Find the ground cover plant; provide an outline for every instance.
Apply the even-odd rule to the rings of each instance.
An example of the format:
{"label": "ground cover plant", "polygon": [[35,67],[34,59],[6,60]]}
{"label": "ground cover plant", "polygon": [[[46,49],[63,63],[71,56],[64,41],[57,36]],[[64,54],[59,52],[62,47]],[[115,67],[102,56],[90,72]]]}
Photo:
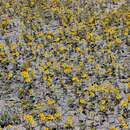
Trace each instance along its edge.
{"label": "ground cover plant", "polygon": [[0,0],[0,130],[130,130],[130,45],[130,4],[129,0]]}

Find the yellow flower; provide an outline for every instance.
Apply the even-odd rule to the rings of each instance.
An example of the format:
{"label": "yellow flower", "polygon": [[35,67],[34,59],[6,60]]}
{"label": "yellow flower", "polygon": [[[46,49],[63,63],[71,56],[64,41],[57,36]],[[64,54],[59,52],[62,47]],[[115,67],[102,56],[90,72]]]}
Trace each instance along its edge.
{"label": "yellow flower", "polygon": [[63,46],[59,45],[58,47],[59,51],[63,51],[64,50]]}
{"label": "yellow flower", "polygon": [[93,16],[89,17],[88,21],[91,23],[95,20],[95,17],[91,17]]}
{"label": "yellow flower", "polygon": [[54,120],[54,116],[50,114],[49,113],[46,117],[47,120]]}
{"label": "yellow flower", "polygon": [[43,48],[43,44],[39,44],[41,43],[37,44],[37,47],[38,49]]}
{"label": "yellow flower", "polygon": [[31,50],[33,55],[35,55],[35,50],[36,52],[35,48],[32,48]]}
{"label": "yellow flower", "polygon": [[130,81],[127,85],[130,89]]}
{"label": "yellow flower", "polygon": [[10,3],[6,3],[5,6],[6,8],[10,8]]}
{"label": "yellow flower", "polygon": [[48,64],[46,65],[51,66],[52,63],[50,61],[46,63]]}
{"label": "yellow flower", "polygon": [[93,85],[88,87],[89,93],[93,91],[95,91],[95,87]]}
{"label": "yellow flower", "polygon": [[100,69],[100,65],[98,64],[95,65],[96,70],[99,70]]}
{"label": "yellow flower", "polygon": [[116,38],[115,41],[116,44],[121,44],[122,42],[123,41],[119,38]]}
{"label": "yellow flower", "polygon": [[96,40],[100,40],[102,37],[102,35],[96,35],[95,38]]}
{"label": "yellow flower", "polygon": [[58,13],[60,11],[59,8],[55,7],[56,8],[51,8],[52,11],[56,13]]}
{"label": "yellow flower", "polygon": [[72,116],[68,116],[66,120],[66,124],[71,125],[73,124],[73,117]]}
{"label": "yellow flower", "polygon": [[28,40],[32,41],[33,40],[33,36],[32,35],[28,35],[26,36]]}
{"label": "yellow flower", "polygon": [[80,76],[84,79],[89,79],[89,77],[87,73],[84,73]]}
{"label": "yellow flower", "polygon": [[92,92],[90,92],[89,95],[90,97],[94,97],[95,94]]}
{"label": "yellow flower", "polygon": [[78,77],[74,76],[73,78],[72,76],[72,81],[74,81],[78,82],[79,81]]}
{"label": "yellow flower", "polygon": [[28,71],[22,71],[21,74],[24,78],[29,78],[29,74]]}
{"label": "yellow flower", "polygon": [[60,112],[56,112],[54,115],[55,120],[56,119],[60,119],[61,117],[61,113]]}
{"label": "yellow flower", "polygon": [[123,123],[123,128],[128,129],[129,127],[127,123]]}
{"label": "yellow flower", "polygon": [[106,44],[110,47],[114,44],[112,43],[114,42],[110,41]]}
{"label": "yellow flower", "polygon": [[8,77],[7,77],[9,81],[13,76],[13,74],[11,70],[8,74]]}
{"label": "yellow flower", "polygon": [[86,36],[86,39],[89,40],[91,39],[94,34],[93,32],[88,32]]}
{"label": "yellow flower", "polygon": [[9,129],[7,128],[12,128],[13,126],[9,124],[9,126],[8,124],[6,128]]}
{"label": "yellow flower", "polygon": [[126,99],[121,101],[121,106],[123,107],[127,107],[128,103],[128,100]]}
{"label": "yellow flower", "polygon": [[45,82],[47,80],[47,76],[43,76],[42,78]]}
{"label": "yellow flower", "polygon": [[83,66],[84,64],[83,60],[82,62],[81,60],[79,63],[80,66]]}
{"label": "yellow flower", "polygon": [[34,120],[32,116],[33,115],[26,114],[28,115],[24,115],[24,120],[25,120],[30,123],[30,124],[35,125],[36,122]]}
{"label": "yellow flower", "polygon": [[100,111],[103,111],[107,108],[103,105],[100,105],[99,107]]}
{"label": "yellow flower", "polygon": [[76,36],[77,37],[73,37],[73,40],[80,41],[80,37]]}
{"label": "yellow flower", "polygon": [[48,76],[47,82],[50,83],[52,83],[53,80],[52,77]]}
{"label": "yellow flower", "polygon": [[48,105],[52,105],[56,103],[56,101],[52,99],[48,99]]}
{"label": "yellow flower", "polygon": [[4,44],[2,43],[0,43],[0,49],[3,49],[4,48]]}
{"label": "yellow flower", "polygon": [[29,89],[29,94],[33,95],[31,94],[33,94],[33,89]]}
{"label": "yellow flower", "polygon": [[31,79],[29,77],[25,79],[25,82],[29,83],[30,81],[31,83]]}
{"label": "yellow flower", "polygon": [[42,109],[45,105],[44,101],[43,103],[38,103],[34,104],[35,109],[38,110]]}
{"label": "yellow flower", "polygon": [[76,47],[76,51],[80,51],[81,49],[78,47]]}
{"label": "yellow flower", "polygon": [[44,71],[47,75],[48,74],[50,73],[48,69]]}
{"label": "yellow flower", "polygon": [[36,3],[33,1],[32,1],[30,2],[30,6],[32,6]]}
{"label": "yellow flower", "polygon": [[58,37],[56,37],[55,40],[57,42],[61,39]]}
{"label": "yellow flower", "polygon": [[32,46],[33,44],[34,43],[30,42],[29,41],[28,46]]}
{"label": "yellow flower", "polygon": [[121,116],[117,116],[119,117],[117,118],[119,122],[124,122],[124,119],[122,115],[119,115]]}
{"label": "yellow flower", "polygon": [[32,69],[32,75],[34,78],[35,74],[35,69]]}
{"label": "yellow flower", "polygon": [[119,130],[113,126],[114,127],[112,127],[108,130]]}
{"label": "yellow flower", "polygon": [[81,106],[79,106],[78,112],[82,113],[83,111],[83,107]]}
{"label": "yellow flower", "polygon": [[50,43],[53,45],[57,44],[59,43],[55,41],[54,43],[54,41]]}
{"label": "yellow flower", "polygon": [[15,54],[17,58],[19,56],[19,52],[17,52]]}
{"label": "yellow flower", "polygon": [[127,36],[128,36],[128,33],[129,31],[127,27],[124,31],[124,35]]}
{"label": "yellow flower", "polygon": [[45,127],[44,130],[49,130],[49,128]]}
{"label": "yellow flower", "polygon": [[52,37],[52,36],[48,34],[47,37],[47,39],[51,39]]}
{"label": "yellow flower", "polygon": [[80,98],[79,102],[82,104],[85,104],[86,102],[84,98]]}
{"label": "yellow flower", "polygon": [[71,66],[67,66],[66,68],[65,66],[64,73],[70,73],[72,71],[72,67]]}
{"label": "yellow flower", "polygon": [[127,96],[128,101],[130,101],[130,93],[128,93]]}
{"label": "yellow flower", "polygon": [[103,106],[106,102],[105,100],[101,100],[100,102]]}
{"label": "yellow flower", "polygon": [[116,99],[121,99],[121,95],[119,94],[117,94],[116,97]]}
{"label": "yellow flower", "polygon": [[109,33],[115,33],[116,32],[116,28],[107,28],[105,31]]}
{"label": "yellow flower", "polygon": [[45,114],[44,113],[40,113],[39,116],[41,121],[45,121],[47,119]]}
{"label": "yellow flower", "polygon": [[92,56],[88,56],[87,60],[88,60],[89,63],[92,63],[94,61],[94,57]]}
{"label": "yellow flower", "polygon": [[14,50],[17,48],[17,44],[16,43],[12,43],[10,47],[13,51]]}

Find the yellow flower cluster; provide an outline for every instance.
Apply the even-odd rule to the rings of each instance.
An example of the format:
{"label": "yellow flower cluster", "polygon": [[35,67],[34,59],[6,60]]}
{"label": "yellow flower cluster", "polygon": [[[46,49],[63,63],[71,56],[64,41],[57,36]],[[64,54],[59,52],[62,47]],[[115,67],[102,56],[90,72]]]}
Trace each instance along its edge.
{"label": "yellow flower cluster", "polygon": [[25,82],[31,82],[31,81],[28,70],[25,70],[21,72],[22,77],[25,79]]}
{"label": "yellow flower cluster", "polygon": [[36,123],[33,118],[32,115],[26,114],[28,115],[24,115],[24,120],[25,120],[32,125],[35,125]]}

